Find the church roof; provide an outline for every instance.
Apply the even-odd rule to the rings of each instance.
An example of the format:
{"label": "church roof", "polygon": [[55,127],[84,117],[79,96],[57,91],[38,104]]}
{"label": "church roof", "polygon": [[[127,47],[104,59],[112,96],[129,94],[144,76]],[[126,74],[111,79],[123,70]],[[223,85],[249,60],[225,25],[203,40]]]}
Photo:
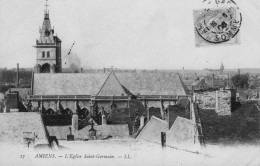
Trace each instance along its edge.
{"label": "church roof", "polygon": [[33,94],[36,95],[96,95],[104,82],[106,78],[105,74],[94,74],[72,73],[57,73],[55,74],[45,73],[34,74],[33,89]]}
{"label": "church roof", "polygon": [[122,96],[120,95],[130,96],[132,95],[130,91],[122,85],[121,84],[117,78],[115,74],[112,70],[104,83],[98,93],[97,96]]}
{"label": "church roof", "polygon": [[123,85],[135,95],[139,95],[137,94],[144,95],[185,95],[189,94],[188,90],[186,86],[178,75],[171,73],[162,73],[158,72],[160,73],[116,73],[117,77]]}
{"label": "church roof", "polygon": [[138,95],[188,95],[188,89],[184,84],[179,76],[174,74],[168,73],[128,73],[110,73],[107,77],[107,74],[101,73],[58,73],[54,74],[46,73],[35,73],[33,79],[33,94],[36,95],[94,95],[92,96],[101,95],[120,95],[124,94],[131,95],[131,94]]}

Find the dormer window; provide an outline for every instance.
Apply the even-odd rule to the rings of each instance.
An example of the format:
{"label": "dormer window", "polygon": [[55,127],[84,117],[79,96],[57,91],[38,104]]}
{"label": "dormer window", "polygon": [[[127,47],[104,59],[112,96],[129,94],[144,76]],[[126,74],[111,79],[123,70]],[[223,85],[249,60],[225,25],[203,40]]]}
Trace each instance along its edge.
{"label": "dormer window", "polygon": [[50,56],[50,51],[48,51],[47,54],[47,58],[51,57]]}
{"label": "dormer window", "polygon": [[46,52],[42,51],[42,58],[45,58],[45,53]]}

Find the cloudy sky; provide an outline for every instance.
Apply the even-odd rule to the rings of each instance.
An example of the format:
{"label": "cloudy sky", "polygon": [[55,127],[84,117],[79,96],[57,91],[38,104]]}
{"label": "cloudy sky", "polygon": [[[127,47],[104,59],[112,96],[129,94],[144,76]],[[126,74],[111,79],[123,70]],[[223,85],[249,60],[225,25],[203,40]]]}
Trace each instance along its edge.
{"label": "cloudy sky", "polygon": [[[193,21],[193,10],[198,8],[203,0],[49,0],[50,7],[49,7],[51,23],[62,42],[62,46],[64,59],[74,40],[76,41],[75,45],[70,56],[76,56],[80,59],[80,63],[83,67],[100,68],[114,66],[119,68],[156,69],[179,69],[183,67],[187,69],[218,68],[222,60],[226,68],[260,68],[260,0],[235,0],[239,6],[243,17],[242,27],[240,32],[241,44],[237,45],[228,45],[204,47],[196,48]],[[18,61],[21,67],[34,67],[36,59],[36,50],[32,47],[39,36],[39,28],[42,24],[44,13],[45,0],[0,0],[0,67],[14,67]]]}

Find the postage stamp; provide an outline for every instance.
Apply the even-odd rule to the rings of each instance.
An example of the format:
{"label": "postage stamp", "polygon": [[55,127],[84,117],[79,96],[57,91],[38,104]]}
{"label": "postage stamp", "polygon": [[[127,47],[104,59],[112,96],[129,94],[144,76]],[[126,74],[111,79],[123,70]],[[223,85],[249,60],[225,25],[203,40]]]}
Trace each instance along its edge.
{"label": "postage stamp", "polygon": [[220,2],[224,2],[226,0],[215,0],[215,4],[214,8],[206,8],[199,10],[194,10],[193,14],[194,18],[195,40],[196,47],[197,46],[203,46],[221,44],[236,44],[240,43],[239,33],[242,21],[242,16],[238,8],[235,3],[232,3],[232,7],[230,4],[230,7],[218,5]]}

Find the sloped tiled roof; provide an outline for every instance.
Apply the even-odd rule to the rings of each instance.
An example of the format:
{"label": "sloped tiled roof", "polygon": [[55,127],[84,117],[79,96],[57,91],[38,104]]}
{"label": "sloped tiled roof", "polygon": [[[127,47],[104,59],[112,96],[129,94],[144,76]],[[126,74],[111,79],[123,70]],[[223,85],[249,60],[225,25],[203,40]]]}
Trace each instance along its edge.
{"label": "sloped tiled roof", "polygon": [[224,86],[225,85],[225,81],[220,79],[215,79],[214,82],[215,86]]}
{"label": "sloped tiled roof", "polygon": [[198,139],[198,134],[196,129],[195,131],[195,127],[196,125],[190,120],[185,118],[179,117],[178,116],[169,130],[168,127],[168,122],[165,121],[153,116],[147,124],[146,124],[137,137],[137,139],[140,139],[152,142],[161,144],[161,132],[166,132],[166,145],[177,148],[181,149],[195,151],[193,150],[198,150],[200,147],[200,143]]}
{"label": "sloped tiled roof", "polygon": [[72,73],[62,73],[50,74],[41,73],[37,74],[34,74],[33,93],[35,95],[96,95],[104,82],[106,78],[106,76],[107,75],[98,73],[99,74],[94,74]]}
{"label": "sloped tiled roof", "polygon": [[97,95],[98,96],[119,96],[123,95],[127,96],[128,95],[132,95],[130,91],[128,90],[123,86],[121,84],[117,78],[115,74],[112,70],[104,83],[101,88]]}
{"label": "sloped tiled roof", "polygon": [[144,126],[140,133],[138,134],[137,139],[141,139],[152,142],[159,143],[160,145],[161,141],[161,132],[166,132],[168,129],[168,123],[165,121],[154,116],[152,116],[148,123]]}
{"label": "sloped tiled roof", "polygon": [[187,88],[184,84],[179,76],[175,74],[171,73],[116,73],[117,78],[119,79],[122,85],[123,85],[135,95],[139,94],[142,95],[186,95],[189,93]]}
{"label": "sloped tiled roof", "polygon": [[191,86],[194,81],[195,80],[186,80],[184,79],[183,81],[186,86]]}
{"label": "sloped tiled roof", "polygon": [[202,80],[195,80],[192,84],[192,86],[194,86],[198,85],[201,81]]}
{"label": "sloped tiled roof", "polygon": [[[49,74],[42,73],[38,74],[34,74],[33,89],[33,94],[36,95],[97,95],[100,90],[99,95],[113,93],[117,94],[123,92],[129,94],[131,93],[135,95],[188,95],[188,90],[178,75],[170,73],[116,73],[115,79],[118,78],[118,82],[117,85],[111,87],[109,86],[103,86],[103,91],[101,88],[104,84],[107,78],[107,74],[101,73],[90,74],[82,73],[63,73]],[[110,85],[116,80],[112,80],[108,85]],[[118,87],[121,82],[122,89]]]}
{"label": "sloped tiled roof", "polygon": [[189,106],[190,101],[189,100],[188,98],[182,98],[178,101],[177,105],[179,105],[184,108],[187,108],[185,107]]}
{"label": "sloped tiled roof", "polygon": [[191,151],[196,145],[199,146],[200,144],[198,139],[199,138],[194,136],[198,135],[196,133],[195,127],[197,126],[190,120],[185,118],[179,117],[177,117],[170,129],[166,132],[167,138],[166,145],[173,146],[171,147],[176,147],[188,150],[190,149]]}
{"label": "sloped tiled roof", "polygon": [[35,140],[35,144],[48,144],[48,141],[46,131],[43,124],[41,116],[39,113],[27,112],[21,112],[17,113],[1,113],[0,116],[0,142],[7,142],[5,141],[12,142],[23,143],[24,132],[28,132],[36,136]]}

